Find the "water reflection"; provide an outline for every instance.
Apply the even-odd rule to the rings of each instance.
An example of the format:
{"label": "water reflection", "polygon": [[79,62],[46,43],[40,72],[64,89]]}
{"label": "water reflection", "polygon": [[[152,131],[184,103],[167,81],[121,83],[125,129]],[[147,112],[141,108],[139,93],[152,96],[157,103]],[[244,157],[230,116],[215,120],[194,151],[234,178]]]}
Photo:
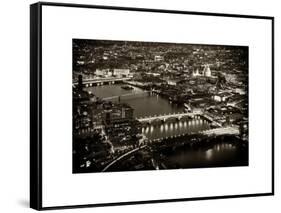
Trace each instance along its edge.
{"label": "water reflection", "polygon": [[205,156],[207,160],[211,160],[216,156],[222,155],[222,153],[227,152],[229,156],[230,155],[234,153],[232,152],[235,152],[237,148],[237,147],[230,143],[220,143],[222,144],[218,143],[220,144],[215,144],[212,148],[205,151]]}
{"label": "water reflection", "polygon": [[155,139],[168,137],[172,136],[176,136],[189,133],[196,133],[203,130],[209,129],[209,124],[206,120],[200,119],[195,119],[197,120],[183,121],[173,121],[165,123],[153,123],[142,128],[142,133],[144,133],[148,139]]}
{"label": "water reflection", "polygon": [[209,160],[212,158],[213,154],[213,149],[208,149],[205,153],[206,159]]}
{"label": "water reflection", "polygon": [[[199,167],[220,166],[243,165],[247,165],[248,161],[248,149],[242,149],[229,143],[219,143],[207,148],[206,147],[196,148],[186,148],[182,147],[178,149],[170,151],[169,153],[164,153],[165,157],[162,162],[165,168],[192,168]],[[121,102],[129,104],[134,110],[134,117],[140,117],[178,112],[183,112],[184,108],[181,106],[170,104],[169,101],[157,95],[149,95],[139,88],[129,91],[121,88],[122,85],[108,85],[100,87],[90,87],[85,89],[101,98],[117,96],[130,93],[136,96],[128,96],[125,98],[121,98]],[[160,121],[142,127],[142,133],[146,135],[149,140],[191,133],[195,133],[210,128],[208,121],[201,119],[190,119],[184,118],[179,121],[177,120],[169,120],[164,123]],[[118,98],[110,100],[113,101],[118,101]]]}

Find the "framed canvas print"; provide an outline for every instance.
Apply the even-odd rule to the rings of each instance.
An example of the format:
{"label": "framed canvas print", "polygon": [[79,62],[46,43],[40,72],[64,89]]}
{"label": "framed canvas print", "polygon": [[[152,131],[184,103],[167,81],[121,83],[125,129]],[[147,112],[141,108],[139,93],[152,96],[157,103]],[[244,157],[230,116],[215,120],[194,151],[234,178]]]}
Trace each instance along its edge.
{"label": "framed canvas print", "polygon": [[274,17],[198,12],[175,11],[155,9],[132,8],[39,2],[30,6],[30,193],[30,206],[36,210],[49,209],[117,205],[257,196],[274,195]]}

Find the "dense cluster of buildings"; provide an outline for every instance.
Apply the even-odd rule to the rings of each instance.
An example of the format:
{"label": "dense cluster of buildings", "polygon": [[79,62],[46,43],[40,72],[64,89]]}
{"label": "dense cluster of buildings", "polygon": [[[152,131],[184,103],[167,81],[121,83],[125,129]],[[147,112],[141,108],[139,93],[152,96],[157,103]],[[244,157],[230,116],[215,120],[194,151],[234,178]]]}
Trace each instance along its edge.
{"label": "dense cluster of buildings", "polygon": [[[125,77],[131,79],[132,84],[147,90],[153,90],[172,103],[185,106],[186,111],[201,111],[223,126],[234,125],[239,126],[243,139],[247,141],[248,117],[248,47],[200,45],[186,45],[140,42],[81,40],[73,40],[73,82],[78,82],[73,88],[73,144],[83,157],[83,151],[91,139],[97,135],[95,149],[91,151],[91,160],[83,159],[79,162],[83,167],[102,166],[114,158],[118,154],[129,147],[138,146],[143,140],[141,133],[141,125],[134,117],[134,109],[129,105],[122,103],[114,103],[103,100],[83,90],[82,79]],[[77,146],[77,141],[85,144],[84,146]],[[93,152],[97,154],[97,158],[93,157]],[[84,153],[89,153],[89,148]]]}
{"label": "dense cluster of buildings", "polygon": [[141,124],[133,117],[134,109],[128,105],[123,103],[114,103],[105,101],[86,91],[83,88],[81,80],[76,86],[73,86],[73,138],[74,172],[85,171],[99,170],[108,162],[127,149],[138,146],[143,139],[141,132]]}

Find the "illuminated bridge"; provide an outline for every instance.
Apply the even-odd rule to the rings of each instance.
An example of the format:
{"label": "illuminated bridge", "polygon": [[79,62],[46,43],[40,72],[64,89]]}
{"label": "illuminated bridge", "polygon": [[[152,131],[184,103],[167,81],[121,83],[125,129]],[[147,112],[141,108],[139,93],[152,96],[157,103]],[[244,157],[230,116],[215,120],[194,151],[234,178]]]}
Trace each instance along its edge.
{"label": "illuminated bridge", "polygon": [[[186,134],[177,135],[163,138],[156,138],[158,139],[149,140],[147,144],[141,146],[128,151],[115,159],[106,166],[104,168],[102,171],[103,172],[107,171],[109,169],[117,163],[121,161],[127,157],[135,153],[140,150],[145,148],[149,146],[149,144],[157,143],[161,143],[164,140],[171,139],[175,139],[181,137],[183,137],[191,134],[186,133]],[[212,136],[229,135],[239,135],[239,128],[236,126],[233,126],[229,127],[220,127],[212,129],[202,131],[198,132],[204,135]],[[175,143],[177,143],[176,140]]]}
{"label": "illuminated bridge", "polygon": [[[240,134],[239,129],[237,126],[233,126],[229,127],[220,127],[206,130],[200,131],[197,133],[200,134],[208,136],[214,136],[231,135],[236,135],[236,136]],[[166,139],[174,139],[183,137],[194,134],[192,133],[184,133],[182,134],[181,134],[165,137],[156,138],[148,141],[148,144],[151,144],[157,142],[161,142]]]}
{"label": "illuminated bridge", "polygon": [[201,132],[202,134],[210,136],[211,135],[217,135],[215,136],[224,135],[239,135],[239,128],[235,126],[230,126],[232,127],[223,127],[217,128],[206,130]]}
{"label": "illuminated bridge", "polygon": [[171,114],[157,115],[144,117],[136,118],[139,122],[144,123],[150,123],[156,120],[159,120],[164,122],[168,119],[173,118],[175,118],[179,120],[183,118],[184,117],[194,118],[196,119],[201,117],[203,115],[200,113],[169,113]]}
{"label": "illuminated bridge", "polygon": [[144,92],[133,93],[129,93],[116,96],[113,96],[102,98],[102,100],[106,100],[119,99],[128,97],[129,98],[135,98],[144,97],[142,96],[150,94],[153,92],[149,91],[142,91]]}
{"label": "illuminated bridge", "polygon": [[175,119],[180,120],[183,118],[187,118],[198,119],[203,118],[207,120],[217,127],[222,127],[221,123],[220,123],[216,121],[211,117],[200,112],[186,112],[181,113],[173,113],[161,115],[157,115],[144,117],[136,118],[139,122],[143,123],[147,123],[150,124],[154,121],[161,120],[159,121],[166,122],[167,119],[171,119],[171,118]]}

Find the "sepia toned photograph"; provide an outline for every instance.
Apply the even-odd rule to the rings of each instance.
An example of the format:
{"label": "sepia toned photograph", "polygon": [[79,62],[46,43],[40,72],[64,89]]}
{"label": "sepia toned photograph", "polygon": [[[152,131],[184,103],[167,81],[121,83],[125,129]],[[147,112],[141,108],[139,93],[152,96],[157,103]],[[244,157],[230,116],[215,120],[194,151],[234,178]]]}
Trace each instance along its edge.
{"label": "sepia toned photograph", "polygon": [[274,146],[275,121],[274,98],[274,57],[274,17],[255,14],[249,15],[241,14],[213,13],[201,11],[180,11],[167,9],[122,7],[115,6],[40,2],[30,5],[30,177],[30,205],[32,209],[43,210],[145,204],[185,201],[199,201],[215,199],[242,198],[274,195],[275,189]]}
{"label": "sepia toned photograph", "polygon": [[227,45],[170,43],[131,41],[72,39],[72,46],[72,161],[72,173],[113,172],[155,170],[244,166],[249,166],[248,117],[248,47]]}

